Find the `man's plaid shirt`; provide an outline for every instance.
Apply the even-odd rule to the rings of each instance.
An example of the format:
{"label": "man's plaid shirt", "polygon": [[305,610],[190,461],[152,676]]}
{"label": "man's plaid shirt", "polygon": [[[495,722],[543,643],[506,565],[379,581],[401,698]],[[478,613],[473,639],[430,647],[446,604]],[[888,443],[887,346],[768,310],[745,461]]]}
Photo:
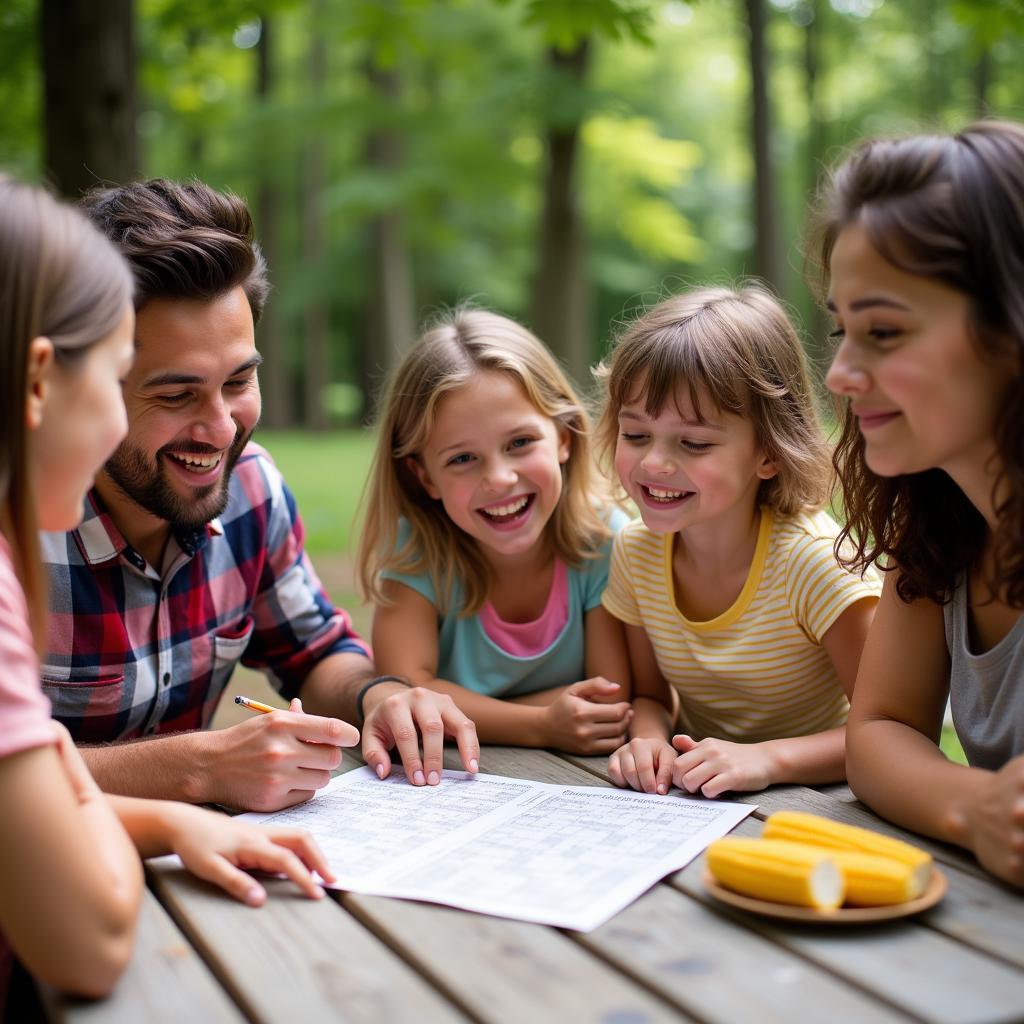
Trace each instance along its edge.
{"label": "man's plaid shirt", "polygon": [[229,501],[224,514],[200,530],[169,539],[161,572],[152,567],[123,539],[94,490],[87,496],[84,520],[74,532],[41,534],[43,554],[49,573],[50,620],[42,680],[55,714],[79,742],[102,742],[206,727],[237,662],[265,671],[285,699],[297,695],[308,672],[325,656],[339,652],[370,653],[364,642],[353,632],[348,615],[332,606],[303,548],[303,529],[293,497],[265,450],[250,443],[236,465],[229,486]]}

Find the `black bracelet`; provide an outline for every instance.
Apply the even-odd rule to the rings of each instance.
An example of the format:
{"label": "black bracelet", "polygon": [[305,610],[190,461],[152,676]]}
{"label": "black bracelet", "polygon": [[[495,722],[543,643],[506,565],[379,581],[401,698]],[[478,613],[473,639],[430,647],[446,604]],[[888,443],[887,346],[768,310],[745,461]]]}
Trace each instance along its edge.
{"label": "black bracelet", "polygon": [[356,708],[357,720],[360,727],[364,724],[365,719],[364,710],[364,698],[366,693],[373,687],[379,684],[386,683],[397,683],[411,689],[411,684],[402,678],[394,675],[381,675],[371,679],[364,684],[358,692],[355,702]]}

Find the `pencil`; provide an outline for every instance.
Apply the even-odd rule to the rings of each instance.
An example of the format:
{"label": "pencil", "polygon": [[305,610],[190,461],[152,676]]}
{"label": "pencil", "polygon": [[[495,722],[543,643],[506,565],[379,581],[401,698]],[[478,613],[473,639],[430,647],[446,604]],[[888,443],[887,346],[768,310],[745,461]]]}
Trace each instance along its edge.
{"label": "pencil", "polygon": [[270,713],[281,709],[273,707],[264,703],[238,694],[234,699],[236,703],[250,710],[261,713]]}

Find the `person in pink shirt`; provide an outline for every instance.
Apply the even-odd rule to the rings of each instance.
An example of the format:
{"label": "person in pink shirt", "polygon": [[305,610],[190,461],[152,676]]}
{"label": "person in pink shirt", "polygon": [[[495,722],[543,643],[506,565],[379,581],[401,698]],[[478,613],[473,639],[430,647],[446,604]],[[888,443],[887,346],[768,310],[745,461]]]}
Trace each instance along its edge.
{"label": "person in pink shirt", "polygon": [[79,522],[85,490],[127,429],[120,382],[133,360],[132,278],[126,263],[111,244],[81,214],[40,190],[0,176],[0,385],[5,390],[0,413],[0,813],[5,836],[0,846],[0,1011],[19,1012],[6,1000],[14,956],[37,979],[76,994],[98,998],[110,991],[129,960],[143,885],[140,857],[175,852],[192,871],[253,906],[264,902],[266,893],[244,868],[287,874],[311,898],[324,895],[310,872],[332,877],[320,851],[305,832],[244,825],[199,808],[171,802],[106,796],[99,790],[65,729],[50,719],[50,705],[41,692],[38,654],[45,639],[45,586],[36,530],[68,530]]}

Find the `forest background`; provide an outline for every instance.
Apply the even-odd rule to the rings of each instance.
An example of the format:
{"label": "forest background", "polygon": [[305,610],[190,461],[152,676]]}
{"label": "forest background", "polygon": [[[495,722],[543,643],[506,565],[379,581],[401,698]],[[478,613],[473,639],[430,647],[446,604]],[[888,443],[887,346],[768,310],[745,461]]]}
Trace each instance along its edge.
{"label": "forest background", "polygon": [[689,284],[762,278],[789,304],[818,367],[827,359],[827,328],[806,282],[800,245],[809,201],[825,169],[863,135],[955,129],[982,115],[1024,119],[1024,0],[217,0],[5,0],[0,6],[0,167],[75,197],[92,185],[144,176],[196,177],[248,199],[275,288],[258,331],[264,410],[260,437],[285,471],[307,523],[310,550],[333,597],[369,626],[351,583],[352,519],[369,460],[369,424],[383,379],[432,312],[467,299],[521,319],[549,344],[582,386],[619,325],[639,308]]}

